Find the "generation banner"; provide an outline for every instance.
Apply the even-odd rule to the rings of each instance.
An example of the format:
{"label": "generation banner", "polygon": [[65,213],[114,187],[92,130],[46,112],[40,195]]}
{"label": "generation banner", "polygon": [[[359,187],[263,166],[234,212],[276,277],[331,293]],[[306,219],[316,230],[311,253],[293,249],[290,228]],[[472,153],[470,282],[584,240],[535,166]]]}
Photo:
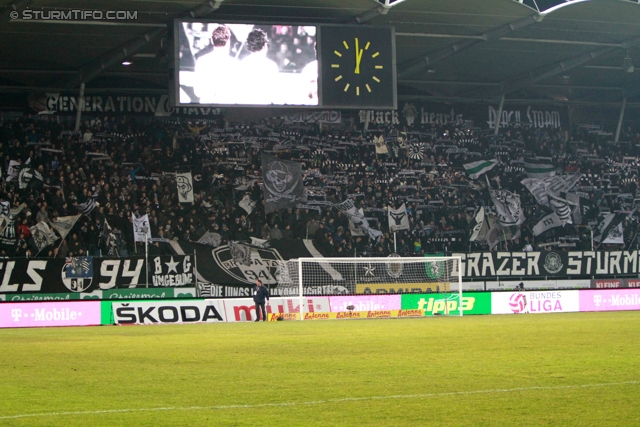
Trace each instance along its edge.
{"label": "generation banner", "polygon": [[100,302],[94,301],[87,301],[65,302],[60,301],[58,302],[14,303],[0,305],[0,328],[32,327],[55,326],[78,326],[101,325],[101,307]]}
{"label": "generation banner", "polygon": [[614,290],[589,290],[579,291],[579,311],[583,312],[602,311],[640,310],[640,289],[619,289]]}
{"label": "generation banner", "polygon": [[492,293],[491,302],[491,314],[522,314],[527,313],[536,314],[540,314],[564,312],[579,312],[579,291],[537,291],[533,292],[496,292]]}
{"label": "generation banner", "polygon": [[569,251],[515,252],[454,253],[453,256],[460,256],[462,260],[461,264],[463,279],[477,279],[499,277],[506,279],[519,280],[524,277],[548,278],[574,276],[592,276],[603,278],[619,275],[635,275],[640,273],[640,250],[630,251]]}
{"label": "generation banner", "polygon": [[442,315],[446,313],[450,315],[459,315],[461,307],[464,315],[468,315],[472,314],[476,315],[487,314],[491,314],[492,306],[492,293],[471,293],[463,293],[461,306],[460,301],[459,294],[455,293],[433,294],[405,294],[401,296],[401,306],[402,310],[420,310],[424,316]]}
{"label": "generation banner", "polygon": [[[66,294],[57,298],[66,299],[86,299],[76,294],[89,294],[101,290],[145,288],[146,284],[145,258],[105,258],[87,257],[82,260],[86,267],[81,269],[72,268],[78,263],[72,258],[54,258],[38,259],[16,258],[0,262],[0,275],[2,279],[0,286],[0,294],[43,294],[43,297],[52,294]],[[149,258],[149,287],[194,287],[195,279],[191,255],[174,255],[172,256],[157,256]],[[13,300],[9,296],[6,300]]]}

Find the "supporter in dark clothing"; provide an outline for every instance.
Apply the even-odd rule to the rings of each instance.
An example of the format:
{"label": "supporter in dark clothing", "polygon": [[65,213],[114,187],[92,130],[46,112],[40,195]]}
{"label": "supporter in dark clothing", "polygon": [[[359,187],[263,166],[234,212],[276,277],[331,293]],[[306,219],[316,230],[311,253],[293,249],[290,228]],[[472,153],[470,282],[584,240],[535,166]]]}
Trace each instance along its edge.
{"label": "supporter in dark clothing", "polygon": [[268,304],[269,298],[269,292],[260,279],[257,279],[253,291],[253,298],[255,305],[256,317],[255,322],[261,321],[267,321],[267,314],[265,306],[265,303]]}

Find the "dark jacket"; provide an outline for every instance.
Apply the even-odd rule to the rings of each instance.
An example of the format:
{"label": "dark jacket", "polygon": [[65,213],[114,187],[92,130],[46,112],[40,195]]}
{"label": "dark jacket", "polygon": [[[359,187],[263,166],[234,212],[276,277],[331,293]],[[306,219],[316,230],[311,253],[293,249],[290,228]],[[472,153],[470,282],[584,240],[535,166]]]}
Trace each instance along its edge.
{"label": "dark jacket", "polygon": [[254,286],[254,293],[253,298],[254,302],[260,304],[264,304],[266,300],[264,299],[269,300],[269,292],[265,286],[264,285],[260,287],[256,286]]}

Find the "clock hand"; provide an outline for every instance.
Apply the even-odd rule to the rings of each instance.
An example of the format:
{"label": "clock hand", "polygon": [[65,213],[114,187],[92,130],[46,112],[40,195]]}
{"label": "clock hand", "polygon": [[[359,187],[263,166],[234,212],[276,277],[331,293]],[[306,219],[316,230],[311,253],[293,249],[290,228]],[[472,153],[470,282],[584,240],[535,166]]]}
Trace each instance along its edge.
{"label": "clock hand", "polygon": [[359,49],[359,42],[358,38],[355,38],[356,61],[356,66],[354,72],[354,74],[360,74],[360,65],[361,61],[364,51],[364,49]]}

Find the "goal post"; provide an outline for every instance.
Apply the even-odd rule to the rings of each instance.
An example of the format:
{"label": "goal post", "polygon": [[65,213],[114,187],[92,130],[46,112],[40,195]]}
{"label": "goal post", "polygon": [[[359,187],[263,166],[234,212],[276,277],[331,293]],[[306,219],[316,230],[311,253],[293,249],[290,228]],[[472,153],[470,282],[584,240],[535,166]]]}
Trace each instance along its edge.
{"label": "goal post", "polygon": [[[288,295],[295,295],[299,296],[300,320],[304,320],[304,313],[309,312],[308,300],[314,297],[360,296],[408,294],[433,294],[436,301],[436,314],[448,314],[451,309],[459,311],[458,315],[463,316],[463,307],[461,256],[425,257],[409,257],[391,256],[389,257],[355,258],[299,258],[283,262],[286,266],[278,277],[278,288],[290,287]],[[448,295],[444,301],[441,294]]]}

